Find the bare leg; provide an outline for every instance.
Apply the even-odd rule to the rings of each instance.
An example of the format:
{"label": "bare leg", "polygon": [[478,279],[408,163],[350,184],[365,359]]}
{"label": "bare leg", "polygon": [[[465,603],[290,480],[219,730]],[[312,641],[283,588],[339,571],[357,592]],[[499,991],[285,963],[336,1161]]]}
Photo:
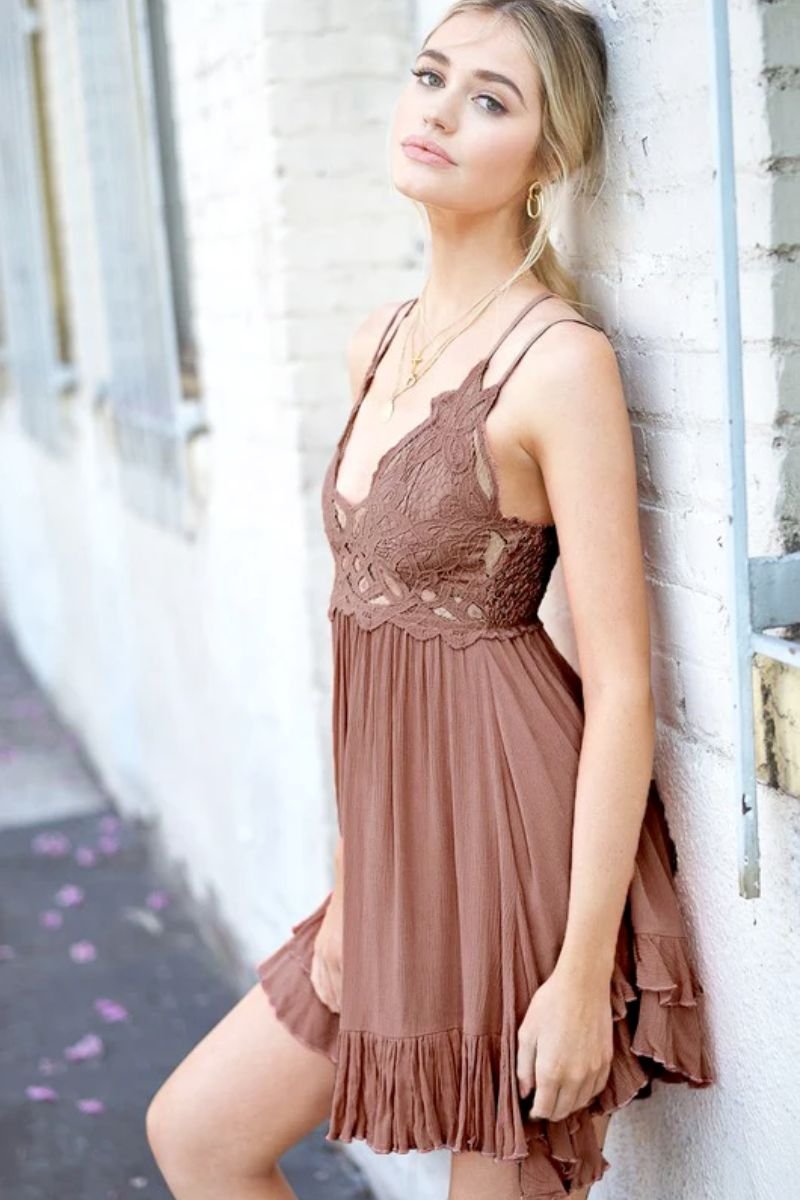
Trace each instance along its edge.
{"label": "bare leg", "polygon": [[447,1200],[519,1200],[519,1168],[517,1162],[496,1163],[490,1156],[477,1151],[460,1151],[451,1153],[450,1185]]}
{"label": "bare leg", "polygon": [[[451,1153],[451,1168],[448,1200],[519,1200],[519,1169],[517,1162],[497,1163],[489,1156],[476,1151]],[[593,1118],[599,1143],[602,1148],[611,1114]],[[585,1188],[571,1194],[570,1200],[588,1200],[591,1188]]]}
{"label": "bare leg", "polygon": [[259,981],[185,1057],[150,1100],[146,1120],[147,1136],[155,1157],[175,1200],[292,1200],[294,1194],[276,1163],[283,1153],[315,1128],[329,1114],[336,1066],[326,1055],[305,1046],[281,1023]]}

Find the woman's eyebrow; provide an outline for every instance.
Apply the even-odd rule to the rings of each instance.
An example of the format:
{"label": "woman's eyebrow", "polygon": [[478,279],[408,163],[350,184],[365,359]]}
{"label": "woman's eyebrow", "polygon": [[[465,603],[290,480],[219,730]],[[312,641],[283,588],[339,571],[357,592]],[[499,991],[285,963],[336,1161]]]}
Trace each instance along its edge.
{"label": "woman's eyebrow", "polygon": [[[515,93],[524,107],[526,107],[524,98],[518,86],[509,78],[499,73],[484,69],[476,69],[471,73],[475,78],[490,82],[498,82],[506,85]],[[433,58],[445,66],[450,66],[451,62],[449,58],[444,52],[433,49],[422,49],[418,57],[425,55]]]}

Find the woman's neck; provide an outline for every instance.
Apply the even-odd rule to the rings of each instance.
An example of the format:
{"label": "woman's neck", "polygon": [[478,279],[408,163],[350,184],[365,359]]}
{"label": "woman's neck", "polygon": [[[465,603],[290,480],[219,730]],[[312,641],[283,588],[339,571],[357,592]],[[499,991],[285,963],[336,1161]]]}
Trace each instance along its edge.
{"label": "woman's neck", "polygon": [[[435,327],[442,328],[454,321],[491,290],[507,281],[520,266],[524,255],[505,230],[490,229],[471,220],[454,221],[449,213],[447,223],[438,223],[431,217],[432,231],[430,250],[430,266],[424,286],[426,312]],[[516,295],[531,292],[531,285],[537,282],[529,270],[515,280],[510,290]]]}

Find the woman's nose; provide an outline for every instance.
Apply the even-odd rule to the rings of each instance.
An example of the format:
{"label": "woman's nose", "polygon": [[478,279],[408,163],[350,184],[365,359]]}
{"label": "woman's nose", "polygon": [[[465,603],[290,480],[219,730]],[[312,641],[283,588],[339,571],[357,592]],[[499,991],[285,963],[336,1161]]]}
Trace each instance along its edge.
{"label": "woman's nose", "polygon": [[423,115],[423,119],[426,126],[443,130],[452,129],[454,117],[450,111],[452,100],[441,98],[434,101],[430,100]]}

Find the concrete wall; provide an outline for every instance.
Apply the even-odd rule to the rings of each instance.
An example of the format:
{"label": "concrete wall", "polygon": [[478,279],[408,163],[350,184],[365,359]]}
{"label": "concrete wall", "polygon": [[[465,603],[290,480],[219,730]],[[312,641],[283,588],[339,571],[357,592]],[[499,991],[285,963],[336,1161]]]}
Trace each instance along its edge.
{"label": "concrete wall", "polygon": [[[0,584],[5,612],[25,656],[82,739],[122,809],[158,820],[164,845],[196,895],[228,929],[247,972],[327,890],[335,828],[330,761],[328,632],[325,617],[331,565],[320,522],[319,485],[349,403],[343,346],[350,329],[373,304],[418,291],[423,264],[417,215],[388,186],[385,127],[416,43],[443,7],[432,0],[282,4],[260,1],[173,0],[169,6],[177,109],[204,396],[211,432],[191,461],[202,504],[197,536],[187,541],[136,518],[118,501],[112,448],[91,401],[108,368],[74,35],[75,0],[46,0],[53,116],[81,387],[67,405],[73,433],[68,453],[53,459],[20,431],[13,394],[0,406]],[[701,1094],[663,1087],[613,1119],[605,1148],[612,1167],[591,1200],[760,1200],[785,1193],[799,1173],[793,1074],[800,1047],[793,993],[800,982],[790,940],[799,887],[798,802],[774,789],[761,791],[762,898],[745,902],[737,893],[731,673],[725,561],[728,505],[718,339],[707,13],[704,4],[619,1],[596,6],[612,55],[609,174],[598,201],[563,229],[563,246],[617,345],[636,439],[654,638],[654,674],[659,717],[656,769],[680,859],[679,884],[704,981],[720,1086]],[[731,6],[753,554],[798,547],[798,231],[798,25],[789,0]],[[442,1197],[449,1154],[379,1156],[356,1144],[352,1151],[385,1196]],[[575,658],[559,570],[542,612],[556,639]]]}

